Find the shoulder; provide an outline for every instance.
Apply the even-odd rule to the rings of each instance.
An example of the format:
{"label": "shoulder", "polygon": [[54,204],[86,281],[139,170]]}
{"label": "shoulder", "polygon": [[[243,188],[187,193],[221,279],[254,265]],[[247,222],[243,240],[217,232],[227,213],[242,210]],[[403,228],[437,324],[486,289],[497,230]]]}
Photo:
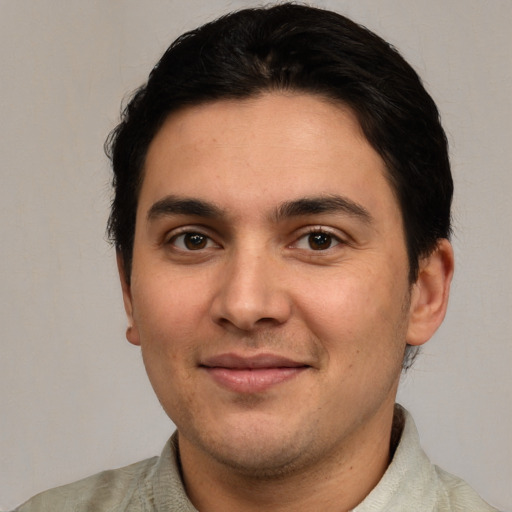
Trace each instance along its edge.
{"label": "shoulder", "polygon": [[448,510],[451,512],[465,512],[469,510],[477,512],[498,512],[498,510],[488,504],[462,479],[445,471],[437,466],[433,466],[437,476],[439,484],[438,489],[438,500],[441,508],[438,510]]}
{"label": "shoulder", "polygon": [[135,492],[148,480],[158,461],[158,456],[118,469],[105,471],[73,483],[42,492],[17,508],[14,512],[56,512],[60,511],[73,512],[84,512],[88,511],[103,512],[112,512],[125,510]]}
{"label": "shoulder", "polygon": [[353,512],[374,512],[378,511],[409,512],[413,510],[419,512],[498,512],[496,509],[485,503],[471,487],[461,479],[433,465],[421,447],[418,432],[411,415],[404,409],[396,405],[392,437],[392,445],[395,449],[392,460],[381,480],[366,498]]}

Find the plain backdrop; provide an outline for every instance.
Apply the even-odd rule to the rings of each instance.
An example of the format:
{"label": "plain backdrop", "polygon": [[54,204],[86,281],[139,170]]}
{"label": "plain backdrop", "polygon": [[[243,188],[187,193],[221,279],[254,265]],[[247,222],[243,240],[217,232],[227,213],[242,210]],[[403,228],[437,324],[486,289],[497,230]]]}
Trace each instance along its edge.
{"label": "plain backdrop", "polygon": [[[0,509],[10,509],[39,491],[109,468],[118,467],[159,453],[173,428],[155,398],[146,377],[138,349],[124,341],[125,321],[112,250],[104,239],[104,232],[110,198],[109,169],[102,147],[106,135],[116,125],[121,99],[143,82],[159,56],[177,35],[222,13],[254,3],[222,0],[154,1],[0,0],[0,194],[1,300],[0,403]],[[512,35],[512,2],[508,0],[328,0],[315,3],[348,15],[392,42],[419,72],[439,106],[450,141],[456,191],[454,209],[457,268],[447,320],[403,381],[399,399],[413,412],[427,453],[434,462],[466,479],[487,500],[501,509],[512,508],[512,199]]]}

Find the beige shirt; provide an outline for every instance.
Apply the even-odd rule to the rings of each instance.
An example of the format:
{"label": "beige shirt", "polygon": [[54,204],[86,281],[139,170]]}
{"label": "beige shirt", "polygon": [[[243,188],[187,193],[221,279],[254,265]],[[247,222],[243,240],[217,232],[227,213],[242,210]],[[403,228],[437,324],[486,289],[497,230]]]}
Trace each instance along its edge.
{"label": "beige shirt", "polygon": [[[197,512],[186,494],[180,472],[176,432],[164,447],[161,455],[120,469],[103,472],[80,481],[41,493],[17,508],[16,512]],[[492,512],[497,510],[487,504],[462,480],[432,465],[420,446],[418,434],[412,417],[398,405],[396,412],[397,423],[403,423],[402,432],[391,463],[379,483],[353,512]]]}

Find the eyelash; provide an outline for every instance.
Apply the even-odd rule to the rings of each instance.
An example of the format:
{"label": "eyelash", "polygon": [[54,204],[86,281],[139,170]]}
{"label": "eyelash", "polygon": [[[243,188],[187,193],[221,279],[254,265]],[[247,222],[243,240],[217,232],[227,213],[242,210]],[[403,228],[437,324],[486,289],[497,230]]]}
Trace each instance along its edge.
{"label": "eyelash", "polygon": [[[212,243],[218,246],[214,241],[212,237],[204,233],[199,229],[184,228],[176,233],[174,233],[165,241],[165,245],[170,245],[182,251],[187,252],[195,252],[193,249],[181,247],[176,247],[176,241],[181,237],[185,237],[188,235],[192,236],[196,235],[206,240],[206,244],[208,245]],[[211,247],[200,247],[196,250],[198,250]],[[185,241],[182,243],[185,244]]]}
{"label": "eyelash", "polygon": [[312,235],[323,235],[329,237],[331,241],[328,247],[324,249],[313,249],[310,245],[309,249],[304,250],[310,250],[314,252],[324,252],[332,248],[345,243],[343,239],[339,236],[331,231],[319,226],[312,226],[299,236],[296,240],[291,246],[297,246],[300,241],[306,239]]}
{"label": "eyelash", "polygon": [[[319,226],[312,226],[298,236],[293,243],[287,246],[301,250],[321,253],[329,250],[334,247],[347,243],[339,236],[331,231]],[[204,249],[217,248],[221,246],[215,242],[212,237],[206,234],[199,229],[195,230],[187,227],[174,234],[165,241],[165,245],[169,245],[178,250],[185,252],[198,252]],[[184,238],[182,247],[177,246],[176,241],[181,237],[186,237],[187,235],[192,236],[197,235],[205,242],[205,246],[200,246],[201,239],[197,245],[196,249],[186,247],[186,242]],[[327,242],[328,246],[323,248],[321,247],[316,248],[311,247],[311,240],[305,240],[313,235],[320,235],[328,238]],[[308,247],[299,247],[299,244],[304,241],[308,244]],[[212,247],[213,243],[216,247]],[[320,238],[319,242],[323,241]]]}

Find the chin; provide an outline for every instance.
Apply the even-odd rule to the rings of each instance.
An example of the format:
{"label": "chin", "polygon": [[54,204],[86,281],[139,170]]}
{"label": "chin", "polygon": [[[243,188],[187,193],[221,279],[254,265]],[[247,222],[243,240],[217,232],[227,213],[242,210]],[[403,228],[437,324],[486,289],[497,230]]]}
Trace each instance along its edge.
{"label": "chin", "polygon": [[313,443],[308,438],[314,439],[314,436],[309,436],[302,428],[295,432],[288,424],[285,429],[271,421],[267,423],[260,418],[259,422],[249,425],[232,425],[215,434],[211,432],[207,437],[203,435],[197,440],[203,451],[207,453],[218,463],[235,471],[243,476],[260,479],[275,479],[295,472],[309,461],[312,454]]}
{"label": "chin", "polygon": [[212,449],[210,455],[219,463],[233,470],[239,474],[254,479],[268,480],[286,476],[296,471],[298,467],[302,465],[300,461],[302,453],[295,453],[294,447],[281,443],[277,446],[266,446],[262,443],[257,445],[257,447],[253,442],[253,446],[236,447],[231,445],[228,450],[218,449],[221,447],[216,447]]}

